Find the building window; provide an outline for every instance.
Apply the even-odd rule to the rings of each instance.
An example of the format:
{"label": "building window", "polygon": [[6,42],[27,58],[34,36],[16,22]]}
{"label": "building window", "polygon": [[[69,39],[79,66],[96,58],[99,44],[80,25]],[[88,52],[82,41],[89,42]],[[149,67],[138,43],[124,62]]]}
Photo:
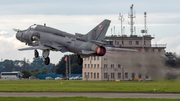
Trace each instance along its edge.
{"label": "building window", "polygon": [[99,77],[99,73],[97,73],[97,80]]}
{"label": "building window", "polygon": [[93,75],[93,74],[91,71],[91,79]]}
{"label": "building window", "polygon": [[104,68],[107,68],[107,64],[104,64]]}
{"label": "building window", "polygon": [[146,41],[144,41],[144,45],[146,45]]}
{"label": "building window", "polygon": [[128,73],[125,73],[125,78],[128,78]]}
{"label": "building window", "polygon": [[97,56],[97,60],[99,60],[99,56]]}
{"label": "building window", "polygon": [[139,41],[136,41],[136,45],[139,45]]}
{"label": "building window", "polygon": [[116,46],[116,42],[115,40],[115,44]]}
{"label": "building window", "polygon": [[88,69],[90,66],[90,64],[88,64]]}
{"label": "building window", "polygon": [[94,60],[96,60],[96,56],[94,56]]}
{"label": "building window", "polygon": [[141,78],[141,74],[140,75],[139,73],[138,78]]}
{"label": "building window", "polygon": [[96,73],[94,73],[94,78],[96,78]]}
{"label": "building window", "polygon": [[118,64],[118,68],[121,68],[121,66],[122,65]]}
{"label": "building window", "polygon": [[119,41],[118,40],[117,45],[119,45]]}
{"label": "building window", "polygon": [[135,77],[135,73],[132,73],[132,79],[136,78]]}
{"label": "building window", "polygon": [[148,76],[146,74],[145,78],[148,79]]}
{"label": "building window", "polygon": [[111,68],[114,68],[114,64],[111,64]]}
{"label": "building window", "polygon": [[89,61],[89,56],[88,59]]}
{"label": "building window", "polygon": [[121,73],[118,73],[118,78],[121,78]]}
{"label": "building window", "polygon": [[96,64],[94,64],[94,68],[96,68]]}
{"label": "building window", "polygon": [[132,41],[129,41],[129,45],[132,45]]}
{"label": "building window", "polygon": [[93,60],[93,56],[91,56],[91,60]]}
{"label": "building window", "polygon": [[155,49],[152,49],[152,52],[155,52]]}
{"label": "building window", "polygon": [[97,64],[97,68],[99,68],[99,64]]}
{"label": "building window", "polygon": [[88,77],[86,78],[89,78],[89,71],[88,73]]}
{"label": "building window", "polygon": [[122,44],[124,44],[124,41],[122,41]]}
{"label": "building window", "polygon": [[86,63],[84,67],[86,68]]}
{"label": "building window", "polygon": [[91,68],[93,68],[93,64],[91,64]]}
{"label": "building window", "polygon": [[84,78],[86,78],[86,72],[84,72]]}
{"label": "building window", "polygon": [[104,73],[104,78],[107,78],[107,73]]}
{"label": "building window", "polygon": [[161,49],[158,49],[158,52],[161,52]]}
{"label": "building window", "polygon": [[105,57],[104,60],[107,60]]}
{"label": "building window", "polygon": [[114,78],[114,73],[111,73],[111,78]]}

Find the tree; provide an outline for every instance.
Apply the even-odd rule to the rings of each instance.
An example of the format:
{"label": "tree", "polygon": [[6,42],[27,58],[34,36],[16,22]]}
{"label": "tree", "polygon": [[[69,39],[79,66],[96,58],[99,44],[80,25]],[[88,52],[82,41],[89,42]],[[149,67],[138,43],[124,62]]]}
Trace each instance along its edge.
{"label": "tree", "polygon": [[72,64],[71,67],[71,73],[74,74],[82,74],[82,65],[78,65],[76,62],[76,64]]}
{"label": "tree", "polygon": [[45,71],[47,73],[55,73],[55,64],[50,63],[49,65],[45,65],[42,57],[37,57],[39,58],[35,58],[34,57],[33,62],[30,63],[29,60],[24,58],[23,60],[14,60],[16,61],[10,60],[5,60],[1,62],[0,63],[0,72],[10,72],[15,71],[28,70],[37,72],[41,71],[39,72]]}
{"label": "tree", "polygon": [[[68,57],[70,56],[71,69],[71,73],[74,74],[81,74],[82,72],[82,65],[78,65],[77,61],[78,59],[77,55],[75,54],[70,54],[72,55],[67,55],[63,56],[59,62],[56,66],[55,72],[58,74],[62,74],[65,75],[66,73],[66,63],[67,62],[70,60],[68,58],[67,61],[65,63],[65,60],[64,62],[65,57],[69,56]],[[69,63],[68,64],[69,66]]]}
{"label": "tree", "polygon": [[32,74],[31,75],[30,71],[25,70],[21,70],[21,73],[23,73],[23,78],[29,78]]}
{"label": "tree", "polygon": [[59,62],[56,66],[55,73],[57,74],[61,74],[65,75],[66,69],[66,62],[64,60],[66,56],[63,56]]}
{"label": "tree", "polygon": [[168,52],[166,52],[165,55],[166,59],[165,57],[165,62],[166,66],[176,68],[180,68],[180,57],[178,57],[176,53]]}

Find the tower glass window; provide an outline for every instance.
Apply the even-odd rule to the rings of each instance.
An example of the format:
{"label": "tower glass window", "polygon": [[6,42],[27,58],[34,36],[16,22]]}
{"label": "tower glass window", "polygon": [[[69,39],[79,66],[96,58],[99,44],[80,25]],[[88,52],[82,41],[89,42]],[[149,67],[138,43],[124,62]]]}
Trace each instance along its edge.
{"label": "tower glass window", "polygon": [[129,41],[129,45],[132,45],[132,41]]}

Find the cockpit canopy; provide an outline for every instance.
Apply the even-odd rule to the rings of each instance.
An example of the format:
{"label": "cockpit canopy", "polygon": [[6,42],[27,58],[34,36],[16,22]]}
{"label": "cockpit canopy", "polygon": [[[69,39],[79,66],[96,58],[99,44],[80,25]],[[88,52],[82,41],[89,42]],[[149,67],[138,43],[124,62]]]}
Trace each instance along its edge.
{"label": "cockpit canopy", "polygon": [[38,26],[35,24],[33,25],[32,25],[27,29],[29,30],[34,29]]}

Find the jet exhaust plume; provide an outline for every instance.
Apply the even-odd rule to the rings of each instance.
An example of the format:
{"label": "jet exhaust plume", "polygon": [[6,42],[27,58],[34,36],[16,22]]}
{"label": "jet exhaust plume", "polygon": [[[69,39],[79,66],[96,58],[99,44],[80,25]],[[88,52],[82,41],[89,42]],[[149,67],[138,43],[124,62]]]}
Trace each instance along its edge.
{"label": "jet exhaust plume", "polygon": [[120,63],[123,68],[128,70],[133,71],[142,75],[147,75],[151,77],[153,81],[159,78],[165,77],[168,73],[171,74],[178,76],[180,72],[180,69],[171,68],[166,66],[164,63],[165,63],[165,59],[161,54],[157,53],[149,53],[131,52],[124,52],[122,51],[118,53],[120,54],[113,54],[113,52],[109,53],[108,53],[104,56],[107,57],[109,61],[112,61],[112,63]]}

